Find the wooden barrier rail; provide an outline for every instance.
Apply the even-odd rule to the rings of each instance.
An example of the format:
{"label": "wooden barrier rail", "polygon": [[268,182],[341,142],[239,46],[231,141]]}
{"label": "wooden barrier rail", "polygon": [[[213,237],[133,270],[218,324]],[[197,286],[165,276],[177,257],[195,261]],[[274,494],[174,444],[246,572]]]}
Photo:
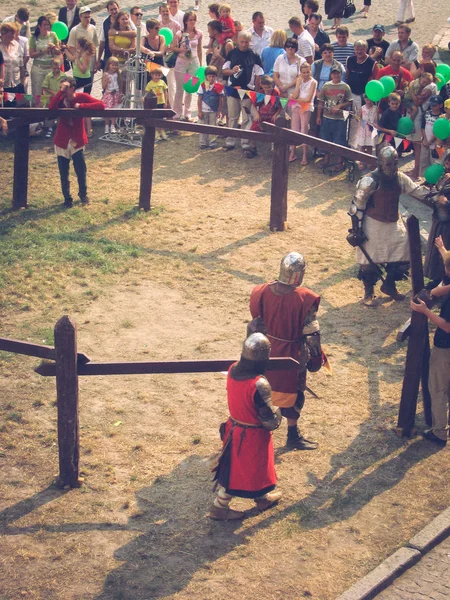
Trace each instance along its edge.
{"label": "wooden barrier rail", "polygon": [[287,121],[283,118],[278,119],[276,124],[262,123],[264,132],[259,132],[206,125],[197,123],[188,123],[170,120],[175,114],[171,109],[156,109],[156,98],[149,94],[144,99],[144,109],[107,109],[103,110],[81,109],[64,109],[52,110],[40,108],[0,108],[0,116],[14,119],[15,132],[14,175],[12,205],[14,209],[27,208],[29,145],[29,124],[50,118],[54,119],[73,116],[112,118],[136,118],[138,122],[143,124],[145,131],[142,139],[139,208],[147,211],[151,209],[151,198],[153,175],[155,136],[155,128],[240,138],[263,143],[273,143],[272,174],[270,217],[270,231],[284,231],[287,226],[287,198],[289,165],[288,152],[289,145],[306,144],[351,160],[364,162],[375,168],[377,159],[370,155],[287,129]]}
{"label": "wooden barrier rail", "polygon": [[[106,363],[91,363],[86,355],[77,352],[77,335],[76,326],[68,316],[64,316],[56,324],[54,330],[55,347],[40,345],[0,337],[0,350],[54,360],[54,363],[43,363],[34,370],[42,376],[56,376],[59,468],[58,484],[62,486],[79,487],[79,461],[80,453],[79,430],[79,376],[106,375],[138,375],[142,374],[207,373],[227,371],[237,359],[166,361]],[[291,358],[270,358],[267,370],[288,370],[298,366],[298,362]]]}

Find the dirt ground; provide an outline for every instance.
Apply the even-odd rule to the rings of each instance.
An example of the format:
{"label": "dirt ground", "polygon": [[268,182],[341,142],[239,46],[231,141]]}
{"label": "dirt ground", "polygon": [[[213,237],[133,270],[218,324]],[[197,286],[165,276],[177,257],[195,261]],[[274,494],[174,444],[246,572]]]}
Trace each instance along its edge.
{"label": "dirt ground", "polygon": [[[48,343],[54,323],[65,312],[78,324],[78,349],[97,361],[118,361],[238,357],[249,315],[248,302],[252,286],[277,276],[280,256],[293,249],[304,252],[308,262],[305,284],[322,295],[320,317],[324,345],[335,371],[332,377],[320,372],[309,377],[309,385],[321,399],[308,398],[301,418],[302,431],[320,443],[316,452],[285,452],[286,424],[274,433],[279,486],[284,495],[277,509],[257,515],[250,501],[238,500],[235,505],[249,510],[249,517],[241,523],[214,523],[205,517],[213,497],[209,460],[219,449],[218,426],[227,415],[224,374],[88,377],[80,379],[81,468],[85,483],[77,490],[58,490],[53,484],[57,469],[55,382],[32,372],[39,360],[1,353],[1,544],[0,597],[4,600],[23,598],[52,600],[145,600],[163,598],[247,599],[257,595],[270,599],[310,597],[331,600],[390,554],[449,504],[448,451],[439,451],[419,439],[398,439],[390,430],[396,423],[406,349],[395,342],[396,330],[409,317],[408,305],[381,299],[377,309],[362,307],[352,250],[344,240],[349,221],[346,211],[354,188],[342,175],[330,179],[312,166],[290,165],[287,232],[271,234],[268,229],[271,151],[264,147],[256,160],[243,162],[241,151],[199,153],[197,136],[184,136],[158,145],[152,213],[131,212],[138,194],[139,151],[94,141],[87,152],[92,206],[67,213],[60,209],[56,163],[48,141],[32,140],[29,213],[10,214],[11,147],[3,141],[0,150],[7,177],[0,197],[4,234],[21,236],[23,245],[37,228],[53,239],[60,262],[29,242],[32,270],[12,261],[2,295],[0,336]],[[118,253],[116,270],[81,268],[71,257],[84,242],[134,249],[124,263]],[[417,424],[424,425],[420,408]]]}

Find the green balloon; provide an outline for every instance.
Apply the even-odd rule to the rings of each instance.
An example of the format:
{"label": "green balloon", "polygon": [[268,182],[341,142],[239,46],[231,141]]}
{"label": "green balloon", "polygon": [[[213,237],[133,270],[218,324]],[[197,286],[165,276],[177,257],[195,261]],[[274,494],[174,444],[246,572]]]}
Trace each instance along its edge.
{"label": "green balloon", "polygon": [[396,84],[394,79],[390,76],[382,76],[379,81],[382,83],[385,92],[384,97],[386,97],[391,93],[393,93],[396,87]]}
{"label": "green balloon", "polygon": [[438,91],[440,91],[445,84],[445,79],[442,74],[436,72],[437,86]]}
{"label": "green balloon", "polygon": [[163,36],[167,45],[169,45],[172,43],[174,36],[172,30],[166,27],[164,27],[159,30],[159,34]]}
{"label": "green balloon", "polygon": [[204,82],[206,78],[205,72],[207,67],[205,66],[200,66],[197,70],[195,76],[200,80],[200,84]]}
{"label": "green balloon", "polygon": [[426,182],[432,184],[436,184],[440,177],[445,173],[445,169],[443,165],[433,164],[426,169],[424,175]]}
{"label": "green balloon", "polygon": [[411,134],[414,128],[414,124],[411,118],[409,117],[401,117],[398,123],[397,127],[397,131],[398,133],[403,135],[407,135]]}
{"label": "green balloon", "polygon": [[59,40],[63,40],[67,38],[69,33],[69,32],[68,28],[66,24],[62,22],[56,21],[52,26],[51,30],[56,35]]}
{"label": "green balloon", "polygon": [[434,122],[433,127],[433,133],[438,139],[444,140],[450,136],[450,122],[445,118],[439,118]]}
{"label": "green balloon", "polygon": [[442,63],[436,67],[436,72],[440,74],[444,77],[445,82],[448,82],[450,79],[450,66],[446,64]]}
{"label": "green balloon", "polygon": [[200,81],[199,81],[194,85],[191,77],[183,86],[183,88],[186,93],[188,93],[192,94],[197,92],[200,86]]}
{"label": "green balloon", "polygon": [[383,85],[380,81],[375,80],[371,80],[366,84],[365,89],[365,94],[371,101],[375,102],[379,102],[385,95],[385,89]]}

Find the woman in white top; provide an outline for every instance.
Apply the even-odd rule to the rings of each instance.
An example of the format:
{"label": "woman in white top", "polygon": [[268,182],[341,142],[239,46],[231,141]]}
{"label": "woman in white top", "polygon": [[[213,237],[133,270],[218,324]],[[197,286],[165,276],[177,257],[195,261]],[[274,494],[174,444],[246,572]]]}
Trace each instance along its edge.
{"label": "woman in white top", "polygon": [[[306,62],[301,65],[300,71],[300,75],[297,80],[291,99],[297,101],[296,105],[292,107],[292,129],[301,133],[308,134],[309,130],[309,125],[311,114],[314,109],[314,100],[317,88],[317,82],[312,77],[310,64]],[[301,164],[307,165],[307,145],[303,143],[303,156]],[[296,160],[295,150],[297,146],[291,146],[290,150],[289,163]]]}
{"label": "woman in white top", "polygon": [[[178,32],[174,38],[170,50],[177,54],[177,58],[174,70],[175,74],[176,88],[173,109],[176,112],[175,119],[186,120],[190,121],[191,115],[191,110],[192,94],[184,93],[184,78],[185,74],[194,75],[201,64],[202,58],[202,32],[196,29],[197,17],[195,11],[185,11],[183,18],[184,28],[182,32]],[[184,108],[183,105],[183,95],[184,97]]]}
{"label": "woman in white top", "polygon": [[[3,86],[5,92],[14,93],[24,93],[24,78],[23,55],[19,44],[14,38],[18,27],[12,23],[3,23],[0,28],[1,39],[0,46],[0,52],[2,53],[4,61],[3,69],[4,77]],[[12,105],[7,102],[6,105]]]}
{"label": "woman in white top", "polygon": [[273,68],[273,78],[280,92],[281,96],[287,98],[293,93],[297,79],[300,74],[300,67],[305,62],[304,58],[297,55],[298,45],[297,41],[292,38],[288,38],[285,44],[285,48],[286,54],[280,55],[275,61]]}
{"label": "woman in white top", "polygon": [[51,31],[51,26],[50,22],[46,16],[41,16],[38,20],[36,28],[34,33],[30,40],[29,47],[29,53],[33,61],[30,75],[33,97],[42,94],[42,85],[46,75],[51,71],[51,62],[53,58],[60,55],[60,43],[55,33]]}

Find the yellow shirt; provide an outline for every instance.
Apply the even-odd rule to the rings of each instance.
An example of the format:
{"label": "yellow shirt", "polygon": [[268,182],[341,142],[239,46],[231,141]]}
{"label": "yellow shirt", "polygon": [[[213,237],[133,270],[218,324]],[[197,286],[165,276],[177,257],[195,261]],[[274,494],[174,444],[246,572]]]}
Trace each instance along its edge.
{"label": "yellow shirt", "polygon": [[152,92],[156,95],[157,99],[157,105],[165,105],[165,92],[168,88],[167,84],[166,84],[162,79],[156,82],[152,80],[148,83],[145,89],[146,92]]}

